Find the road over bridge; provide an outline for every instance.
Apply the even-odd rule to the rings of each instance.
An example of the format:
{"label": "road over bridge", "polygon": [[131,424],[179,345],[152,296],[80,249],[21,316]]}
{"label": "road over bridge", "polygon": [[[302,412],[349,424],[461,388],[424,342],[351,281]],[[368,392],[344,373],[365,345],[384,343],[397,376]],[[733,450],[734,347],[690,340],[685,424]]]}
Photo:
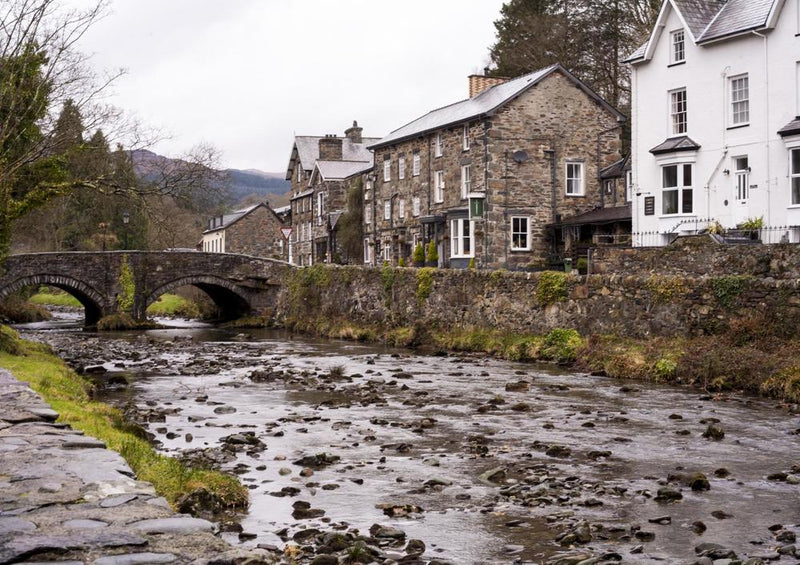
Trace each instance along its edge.
{"label": "road over bridge", "polygon": [[0,270],[0,300],[25,287],[44,285],[60,288],[76,297],[84,305],[87,326],[94,325],[103,316],[127,310],[136,320],[144,320],[147,307],[164,294],[183,286],[195,286],[209,295],[225,319],[233,319],[247,314],[264,312],[273,307],[286,272],[293,266],[280,261],[243,255],[193,252],[112,251],[108,252],[78,252],[23,254],[8,257]]}

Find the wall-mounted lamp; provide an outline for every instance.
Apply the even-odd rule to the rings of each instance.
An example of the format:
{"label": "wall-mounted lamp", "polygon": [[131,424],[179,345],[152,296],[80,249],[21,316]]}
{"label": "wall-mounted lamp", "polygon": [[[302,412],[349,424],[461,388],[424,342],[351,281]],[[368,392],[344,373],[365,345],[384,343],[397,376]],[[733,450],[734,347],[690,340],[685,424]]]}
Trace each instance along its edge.
{"label": "wall-mounted lamp", "polygon": [[748,173],[751,172],[751,168],[749,165],[746,170],[747,170]]}
{"label": "wall-mounted lamp", "polygon": [[727,176],[728,175],[730,174],[730,170],[728,169],[724,169],[723,172],[723,174]]}

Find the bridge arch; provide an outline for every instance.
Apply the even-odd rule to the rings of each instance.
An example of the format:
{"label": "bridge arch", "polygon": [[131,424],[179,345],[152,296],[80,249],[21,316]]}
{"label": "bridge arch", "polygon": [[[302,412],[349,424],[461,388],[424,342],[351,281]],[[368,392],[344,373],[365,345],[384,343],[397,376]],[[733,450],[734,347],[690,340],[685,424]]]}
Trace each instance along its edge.
{"label": "bridge arch", "polygon": [[63,290],[76,298],[84,306],[85,320],[85,326],[95,326],[102,316],[106,305],[102,294],[86,283],[66,275],[42,274],[21,277],[0,288],[0,299],[4,299],[18,291],[30,286],[52,286]]}
{"label": "bridge arch", "polygon": [[244,316],[250,313],[252,309],[250,298],[244,289],[225,279],[211,275],[194,275],[179,278],[162,285],[147,295],[142,313],[162,295],[185,286],[194,286],[206,293],[220,310],[221,316],[225,319],[233,319]]}

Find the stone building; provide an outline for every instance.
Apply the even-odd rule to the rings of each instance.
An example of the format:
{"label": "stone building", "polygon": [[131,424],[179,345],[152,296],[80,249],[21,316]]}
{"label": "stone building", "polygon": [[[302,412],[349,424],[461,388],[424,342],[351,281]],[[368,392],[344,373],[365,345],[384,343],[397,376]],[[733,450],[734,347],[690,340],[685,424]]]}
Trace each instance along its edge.
{"label": "stone building", "polygon": [[287,226],[281,219],[270,207],[268,203],[259,204],[224,215],[214,217],[209,220],[208,229],[204,231],[200,245],[202,251],[214,253],[229,253],[242,254],[284,260],[288,260],[288,247],[280,229]]}
{"label": "stone building", "polygon": [[559,64],[509,81],[476,75],[469,77],[471,98],[427,113],[368,147],[374,151],[375,168],[365,188],[365,262],[410,260],[415,245],[435,241],[441,267],[466,268],[472,259],[477,267],[514,269],[546,265],[562,256],[557,227],[566,219],[598,208],[625,204],[620,190],[607,198],[601,190],[600,171],[620,160],[622,115]]}
{"label": "stone building", "polygon": [[334,135],[318,136],[296,136],[285,178],[291,181],[291,214],[293,231],[291,238],[291,259],[294,264],[306,266],[321,262],[331,262],[337,254],[336,243],[336,227],[338,219],[344,211],[347,188],[351,181],[372,168],[373,156],[367,145],[378,141],[378,138],[363,138],[362,129],[355,121],[352,127],[347,129],[343,138]]}

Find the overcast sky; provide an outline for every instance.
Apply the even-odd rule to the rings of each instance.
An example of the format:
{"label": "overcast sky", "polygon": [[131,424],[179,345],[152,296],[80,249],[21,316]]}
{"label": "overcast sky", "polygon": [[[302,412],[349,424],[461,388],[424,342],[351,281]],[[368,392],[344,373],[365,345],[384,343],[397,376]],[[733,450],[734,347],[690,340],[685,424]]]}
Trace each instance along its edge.
{"label": "overcast sky", "polygon": [[380,137],[432,109],[467,97],[467,75],[481,71],[488,61],[488,47],[494,42],[494,26],[504,0],[407,0],[400,2],[381,0],[112,0],[109,15],[92,28],[81,46],[98,69],[126,68],[127,74],[116,83],[111,102],[138,117],[145,124],[167,130],[173,138],[158,145],[154,150],[173,157],[204,141],[220,149],[224,167],[281,172],[286,169],[294,135],[342,134],[355,118],[364,129],[364,135]]}

